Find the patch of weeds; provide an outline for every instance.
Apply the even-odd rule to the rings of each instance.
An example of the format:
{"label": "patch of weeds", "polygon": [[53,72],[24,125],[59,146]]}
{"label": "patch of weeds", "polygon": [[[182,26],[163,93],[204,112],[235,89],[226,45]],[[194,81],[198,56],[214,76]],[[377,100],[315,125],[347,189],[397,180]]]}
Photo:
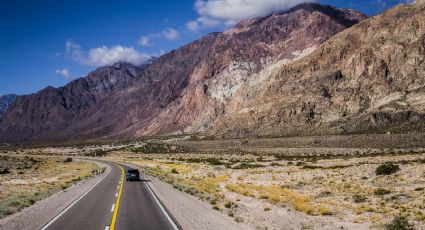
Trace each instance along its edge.
{"label": "patch of weeds", "polygon": [[221,165],[225,164],[218,159],[216,158],[208,158],[204,160],[209,163],[211,165]]}
{"label": "patch of weeds", "polygon": [[9,174],[12,172],[7,168],[0,170],[0,175],[5,174]]}
{"label": "patch of weeds", "polygon": [[64,163],[69,163],[73,161],[72,158],[66,158],[64,161]]}
{"label": "patch of weeds", "polygon": [[214,205],[212,208],[215,210],[220,210],[220,207],[218,205]]}
{"label": "patch of weeds", "polygon": [[398,165],[391,163],[384,163],[386,164],[379,165],[376,169],[375,171],[376,175],[390,175],[395,173],[399,171],[400,169]]}
{"label": "patch of weeds", "polygon": [[137,153],[181,153],[186,152],[188,151],[184,148],[179,146],[171,146],[166,144],[152,143],[146,143],[146,144],[140,147],[136,148],[132,148],[131,151]]}
{"label": "patch of weeds", "polygon": [[376,195],[381,196],[386,195],[391,193],[391,191],[381,188],[379,188],[375,190],[374,193]]}
{"label": "patch of weeds", "polygon": [[385,225],[385,229],[388,230],[415,230],[413,224],[409,223],[408,219],[406,217],[398,216],[394,218],[389,224]]}
{"label": "patch of weeds", "polygon": [[241,164],[234,167],[232,168],[235,169],[244,169],[257,168],[266,167],[263,165],[259,164],[255,164],[241,163]]}
{"label": "patch of weeds", "polygon": [[301,161],[298,161],[296,164],[296,166],[301,166],[305,165],[305,163]]}
{"label": "patch of weeds", "polygon": [[266,211],[266,212],[271,210],[271,208],[267,207],[266,208],[265,206],[264,211]]}
{"label": "patch of weeds", "polygon": [[359,194],[357,194],[353,196],[353,201],[356,203],[363,203],[367,200],[366,196]]}
{"label": "patch of weeds", "polygon": [[179,173],[174,167],[171,171],[171,173],[175,174],[179,174]]}
{"label": "patch of weeds", "polygon": [[228,203],[227,201],[224,205],[225,208],[231,208],[232,207],[232,203],[228,201]]}
{"label": "patch of weeds", "polygon": [[321,214],[319,215],[332,215],[332,211],[327,207],[321,206],[318,208],[318,212]]}
{"label": "patch of weeds", "polygon": [[328,191],[323,191],[321,192],[316,196],[317,198],[328,197],[332,195],[332,192]]}
{"label": "patch of weeds", "polygon": [[415,191],[423,191],[425,189],[422,187],[417,187],[419,188],[415,188]]}

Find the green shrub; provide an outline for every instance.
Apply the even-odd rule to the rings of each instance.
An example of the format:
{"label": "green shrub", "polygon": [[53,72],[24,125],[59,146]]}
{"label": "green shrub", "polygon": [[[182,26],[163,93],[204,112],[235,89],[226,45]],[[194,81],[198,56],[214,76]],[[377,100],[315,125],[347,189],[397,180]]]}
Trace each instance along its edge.
{"label": "green shrub", "polygon": [[388,175],[393,174],[399,171],[400,169],[398,165],[391,163],[387,163],[380,165],[376,168],[375,173],[376,171],[376,175]]}
{"label": "green shrub", "polygon": [[175,174],[179,174],[179,172],[175,169],[173,168],[171,171],[171,173]]}
{"label": "green shrub", "polygon": [[397,216],[388,224],[385,227],[386,230],[414,230],[414,226],[410,223],[409,222],[406,217]]}

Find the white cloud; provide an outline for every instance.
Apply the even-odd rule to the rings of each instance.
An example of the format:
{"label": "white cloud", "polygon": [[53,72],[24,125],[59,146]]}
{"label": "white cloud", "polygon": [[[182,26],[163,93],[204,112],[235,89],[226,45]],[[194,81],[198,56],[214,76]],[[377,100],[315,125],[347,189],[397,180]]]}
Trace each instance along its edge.
{"label": "white cloud", "polygon": [[156,39],[164,39],[172,41],[180,38],[180,32],[175,29],[171,28],[165,28],[165,29],[158,33],[154,33],[140,37],[138,43],[142,46],[150,46],[152,45],[152,41]]}
{"label": "white cloud", "polygon": [[149,36],[142,36],[139,40],[139,42],[138,40],[139,45],[148,47],[151,46],[151,40]]}
{"label": "white cloud", "polygon": [[318,0],[196,0],[195,7],[199,17],[195,20],[190,21],[186,24],[186,28],[191,31],[196,31],[201,28],[208,28],[215,27],[219,25],[223,25],[228,26],[233,25],[245,19],[259,17],[286,10],[294,6],[303,2],[314,2]]}
{"label": "white cloud", "polygon": [[191,20],[193,21],[190,21],[186,23],[186,27],[189,31],[193,32],[197,32],[200,28],[199,27],[199,23],[197,21]]}
{"label": "white cloud", "polygon": [[180,38],[180,33],[176,30],[171,28],[167,28],[162,31],[162,37],[168,40],[178,40],[176,39]]}
{"label": "white cloud", "polygon": [[71,75],[69,70],[64,68],[65,69],[59,69],[55,70],[55,73],[64,77],[65,79],[70,80],[72,79]]}
{"label": "white cloud", "polygon": [[114,46],[110,47],[104,46],[96,48],[93,48],[87,51],[84,51],[81,46],[75,43],[71,40],[66,41],[66,56],[71,59],[83,65],[94,66],[100,66],[109,65],[113,64],[117,62],[126,62],[138,65],[148,62],[152,57],[151,55],[139,52],[131,47],[126,47],[119,45]]}

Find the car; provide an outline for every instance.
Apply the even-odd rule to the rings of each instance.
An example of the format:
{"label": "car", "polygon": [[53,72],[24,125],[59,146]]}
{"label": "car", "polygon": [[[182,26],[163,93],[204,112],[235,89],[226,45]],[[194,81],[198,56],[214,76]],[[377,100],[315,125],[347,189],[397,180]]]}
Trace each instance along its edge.
{"label": "car", "polygon": [[126,172],[126,181],[139,181],[140,179],[140,175],[139,170],[135,169],[128,169]]}

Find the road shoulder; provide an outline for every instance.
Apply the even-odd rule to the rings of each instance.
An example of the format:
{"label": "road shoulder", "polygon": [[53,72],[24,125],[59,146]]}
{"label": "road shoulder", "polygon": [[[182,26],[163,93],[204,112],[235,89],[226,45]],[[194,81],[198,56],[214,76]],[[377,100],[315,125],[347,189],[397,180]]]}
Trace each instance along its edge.
{"label": "road shoulder", "polygon": [[74,185],[47,198],[37,202],[35,204],[28,207],[19,212],[0,220],[0,230],[27,230],[39,229],[47,223],[77,199],[89,189],[102,179],[106,172],[110,170],[110,166],[100,162],[92,161],[102,167],[106,167],[107,169],[104,174],[98,175],[90,179],[81,181]]}

